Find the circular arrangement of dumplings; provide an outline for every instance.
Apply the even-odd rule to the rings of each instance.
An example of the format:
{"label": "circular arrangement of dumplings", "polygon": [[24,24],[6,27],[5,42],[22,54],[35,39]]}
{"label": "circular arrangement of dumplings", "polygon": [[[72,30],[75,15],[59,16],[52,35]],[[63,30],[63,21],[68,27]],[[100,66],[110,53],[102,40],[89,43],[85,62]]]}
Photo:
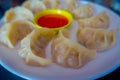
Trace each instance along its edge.
{"label": "circular arrangement of dumplings", "polygon": [[[5,22],[0,29],[0,42],[4,44],[10,48],[14,48],[17,43],[20,42],[19,55],[27,64],[37,66],[47,66],[53,62],[64,67],[73,68],[79,68],[88,62],[95,58],[97,52],[106,50],[110,48],[115,44],[116,38],[116,34],[118,30],[119,29],[107,30],[105,29],[109,27],[109,23],[110,23],[108,14],[104,11],[96,15],[92,14],[96,11],[95,10],[93,6],[89,4],[83,5],[78,4],[77,0],[35,0],[37,1],[31,0],[27,0],[21,5],[23,6],[17,6],[6,11],[4,19]],[[73,16],[75,21],[77,22],[78,26],[71,26],[70,24],[70,28],[76,27],[77,28],[74,36],[76,36],[76,41],[73,41],[70,36],[71,29],[63,29],[57,32],[53,30],[46,28],[41,28],[39,29],[35,28],[35,26],[32,21],[34,17],[35,14],[43,10],[48,9],[52,9],[50,8],[63,9],[64,9],[70,12]],[[46,52],[46,48],[48,45],[49,43],[51,47],[50,50],[51,54],[51,58],[46,57],[47,50]]]}

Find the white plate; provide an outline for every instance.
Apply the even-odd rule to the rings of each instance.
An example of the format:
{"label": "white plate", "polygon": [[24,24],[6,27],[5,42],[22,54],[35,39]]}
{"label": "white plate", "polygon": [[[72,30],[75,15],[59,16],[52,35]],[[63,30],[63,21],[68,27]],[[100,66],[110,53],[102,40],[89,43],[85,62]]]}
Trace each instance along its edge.
{"label": "white plate", "polygon": [[[117,40],[115,45],[110,49],[106,51],[99,53],[97,53],[97,55],[94,60],[93,60],[86,64],[81,68],[80,69],[76,69],[64,68],[57,65],[53,63],[50,66],[46,67],[35,67],[26,65],[22,59],[18,56],[17,52],[18,51],[14,49],[10,49],[6,47],[1,44],[0,45],[0,64],[8,70],[13,73],[24,78],[29,79],[43,79],[54,80],[52,79],[59,80],[59,79],[61,80],[65,79],[70,80],[75,79],[73,80],[78,80],[83,79],[81,80],[88,79],[93,79],[104,76],[105,75],[111,72],[116,69],[116,68],[120,66],[120,34],[120,30],[117,34],[116,40]],[[106,11],[108,14],[110,18],[110,27],[111,29],[116,27],[120,27],[120,17],[114,13],[110,10],[99,5],[93,3],[89,3],[95,7],[96,8],[96,12],[98,13],[102,11]],[[80,4],[88,4],[88,3],[88,2],[82,1],[81,0]],[[4,22],[3,18],[0,22],[0,24],[1,26]]]}

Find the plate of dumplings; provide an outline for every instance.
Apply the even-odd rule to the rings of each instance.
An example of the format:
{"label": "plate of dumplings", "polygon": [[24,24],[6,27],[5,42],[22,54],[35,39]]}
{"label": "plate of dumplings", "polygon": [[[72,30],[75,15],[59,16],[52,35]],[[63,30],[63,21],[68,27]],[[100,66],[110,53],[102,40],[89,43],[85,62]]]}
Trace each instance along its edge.
{"label": "plate of dumplings", "polygon": [[[26,0],[22,5],[11,8],[10,9],[6,11],[3,17],[0,21],[0,64],[8,70],[13,73],[17,75],[26,79],[38,80],[41,79],[59,80],[63,79],[68,80],[76,80],[95,79],[103,76],[106,75],[116,69],[120,64],[120,44],[119,46],[120,40],[120,17],[110,10],[104,7],[94,3],[85,1],[75,0],[35,0],[37,1],[31,0]],[[69,11],[72,15],[74,20],[73,21],[69,28],[56,31],[46,28],[36,28],[33,22],[34,15],[39,12],[46,9],[53,9],[51,8],[59,9],[63,9]]]}

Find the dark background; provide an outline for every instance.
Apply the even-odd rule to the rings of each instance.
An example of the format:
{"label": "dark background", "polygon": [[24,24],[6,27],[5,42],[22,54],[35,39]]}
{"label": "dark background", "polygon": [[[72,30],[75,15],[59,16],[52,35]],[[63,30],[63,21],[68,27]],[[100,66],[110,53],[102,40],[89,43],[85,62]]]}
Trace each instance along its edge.
{"label": "dark background", "polygon": [[[85,0],[87,1],[91,1],[104,6],[107,7],[113,11],[120,16],[120,0]],[[3,13],[11,7],[13,7],[17,5],[19,5],[25,0],[0,0],[0,18],[5,14]],[[0,80],[25,80],[25,79],[18,77],[20,76],[15,75],[8,71],[0,65]],[[120,67],[118,68],[114,71],[111,73],[110,73],[103,77],[96,80],[120,80]]]}

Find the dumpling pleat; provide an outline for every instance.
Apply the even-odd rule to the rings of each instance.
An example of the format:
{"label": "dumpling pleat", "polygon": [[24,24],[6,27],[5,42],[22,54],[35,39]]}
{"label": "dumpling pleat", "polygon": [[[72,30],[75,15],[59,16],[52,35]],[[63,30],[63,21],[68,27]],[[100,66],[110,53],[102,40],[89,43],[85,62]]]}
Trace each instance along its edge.
{"label": "dumpling pleat", "polygon": [[45,50],[47,45],[54,36],[56,32],[52,30],[44,28],[40,29],[36,29],[33,31],[26,37],[21,41],[21,46],[19,51],[19,55],[24,59],[27,64],[32,65],[45,66],[49,65],[52,61],[51,59],[47,59],[46,57]]}

